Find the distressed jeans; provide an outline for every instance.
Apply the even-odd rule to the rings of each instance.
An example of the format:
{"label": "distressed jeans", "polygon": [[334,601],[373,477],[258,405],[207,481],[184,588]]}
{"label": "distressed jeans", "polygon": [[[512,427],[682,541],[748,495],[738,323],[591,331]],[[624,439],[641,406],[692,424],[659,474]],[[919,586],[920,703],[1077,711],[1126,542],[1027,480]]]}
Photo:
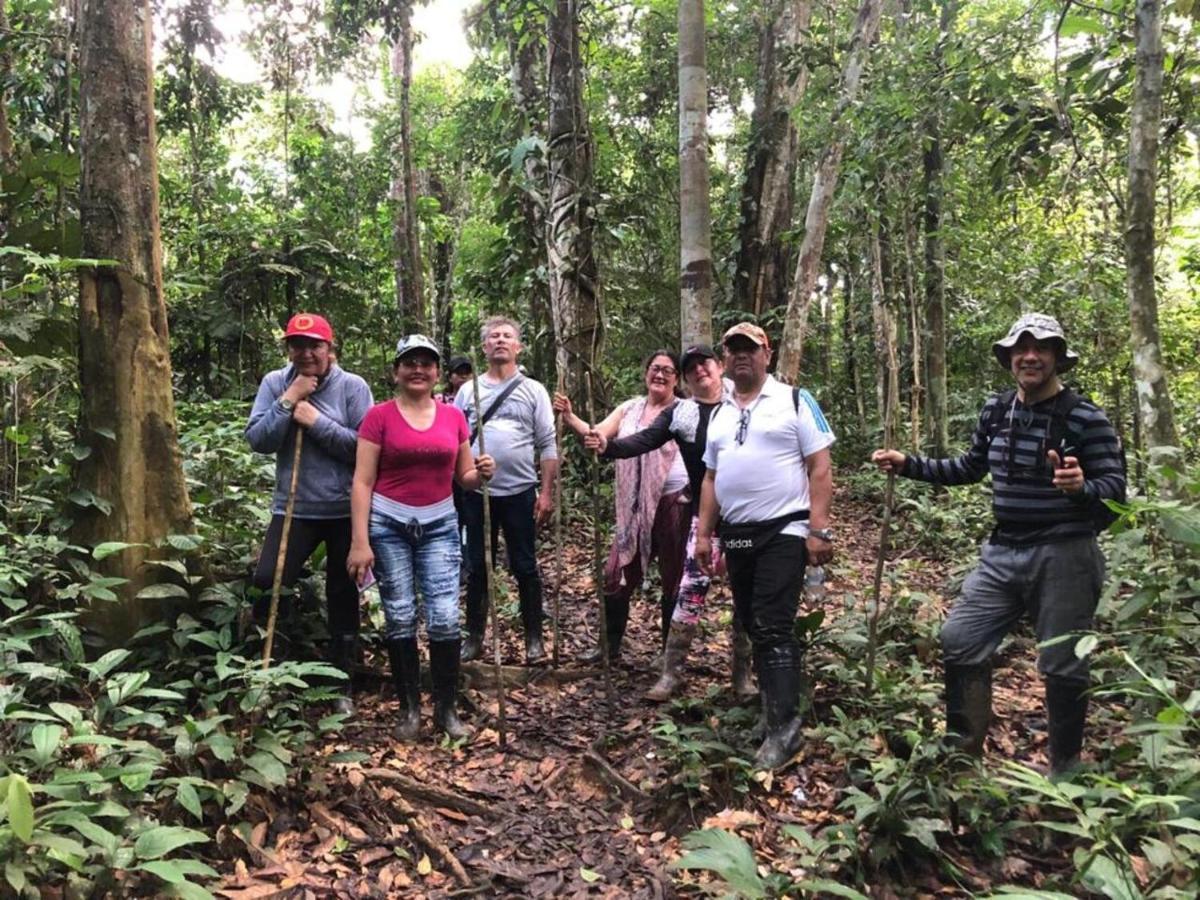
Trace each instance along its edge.
{"label": "distressed jeans", "polygon": [[[941,631],[944,662],[949,665],[970,666],[988,663],[1006,634],[1027,614],[1032,619],[1038,643],[1091,630],[1105,575],[1105,560],[1094,538],[1084,537],[1060,542],[1018,547],[985,542],[978,567],[965,580],[961,598],[954,604]],[[1038,670],[1042,676],[1082,682],[1088,679],[1088,660],[1075,657],[1075,640],[1062,640],[1039,649]]]}
{"label": "distressed jeans", "polygon": [[418,627],[418,593],[422,601],[427,635],[431,642],[456,640],[460,637],[458,600],[461,554],[457,516],[452,514],[427,524],[409,523],[372,511],[369,521],[369,539],[375,559],[374,568],[386,620],[386,636],[389,641],[416,638]]}

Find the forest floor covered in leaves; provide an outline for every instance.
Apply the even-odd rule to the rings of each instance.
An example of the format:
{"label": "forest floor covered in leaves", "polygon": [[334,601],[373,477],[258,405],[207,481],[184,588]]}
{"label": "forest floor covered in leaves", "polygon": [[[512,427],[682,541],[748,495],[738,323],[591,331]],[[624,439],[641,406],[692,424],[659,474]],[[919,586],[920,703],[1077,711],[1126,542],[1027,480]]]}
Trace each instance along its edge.
{"label": "forest floor covered in leaves", "polygon": [[[854,773],[831,741],[810,733],[794,764],[773,775],[729,779],[727,770],[681,772],[688,755],[660,734],[664,717],[701,726],[711,710],[735,707],[729,683],[728,588],[720,584],[689,662],[686,695],[698,701],[655,706],[641,697],[654,680],[658,640],[657,604],[652,592],[635,604],[620,664],[612,668],[609,703],[601,670],[583,668],[572,660],[595,641],[596,604],[591,588],[591,549],[586,528],[578,530],[565,550],[561,666],[524,669],[521,635],[512,618],[501,624],[506,685],[507,745],[501,748],[496,725],[496,697],[490,666],[468,665],[463,718],[477,730],[471,740],[451,747],[432,734],[430,698],[424,693],[422,742],[406,746],[391,739],[397,708],[380,658],[372,662],[377,675],[358,697],[358,715],[321,752],[359,751],[370,757],[359,763],[312,766],[282,807],[262,807],[250,840],[224,828],[218,839],[238,862],[215,893],[236,900],[289,896],[384,896],[659,897],[695,893],[708,874],[673,870],[685,833],[708,825],[738,832],[769,862],[782,824],[813,830],[854,817],[841,803]],[[1068,866],[1068,854],[1029,852],[981,862],[957,854],[955,840],[941,842],[956,876],[946,878],[946,866],[918,865],[863,887],[872,896],[963,896],[1003,882],[1040,883],[1039,873]],[[989,759],[1044,763],[1044,722],[1032,639],[1017,637],[998,662],[995,699],[997,719],[989,744]],[[828,570],[828,613],[861,616],[870,591],[878,535],[871,508],[846,502],[840,509],[839,557]],[[920,616],[941,617],[950,566],[898,553],[904,588],[930,598]],[[839,698],[816,676],[808,724],[830,724]],[[936,648],[915,640],[913,650],[936,680]],[[548,540],[542,546],[550,609],[554,569]],[[743,730],[735,750],[749,760],[756,744]],[[932,731],[941,731],[940,707],[934,702],[924,716]],[[741,721],[752,722],[756,711],[747,707]]]}

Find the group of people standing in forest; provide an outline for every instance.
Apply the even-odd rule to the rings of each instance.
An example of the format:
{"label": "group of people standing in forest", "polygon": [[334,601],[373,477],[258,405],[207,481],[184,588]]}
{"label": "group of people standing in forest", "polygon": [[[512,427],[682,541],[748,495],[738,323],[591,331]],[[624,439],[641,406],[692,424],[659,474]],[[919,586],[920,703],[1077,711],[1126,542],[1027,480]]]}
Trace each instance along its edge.
{"label": "group of people standing in forest", "polygon": [[[725,571],[733,594],[732,683],[738,699],[761,696],[763,737],[755,761],[763,769],[787,764],[801,744],[802,647],[794,628],[806,568],[833,558],[831,428],[814,396],[769,375],[772,350],[766,331],[747,321],[727,329],[718,348],[702,344],[651,353],[644,365],[645,394],[627,400],[594,425],[578,418],[565,394],[554,395],[520,370],[521,325],[505,316],[488,318],[480,332],[487,370],[475,376],[469,357],[454,357],[443,367],[441,348],[420,333],[399,340],[393,362],[394,398],[376,405],[364,380],[337,367],[332,327],[317,314],[298,314],[285,328],[288,365],[264,377],[245,433],[253,449],[278,456],[273,513],[252,583],[264,594],[273,584],[289,494],[295,506],[281,582],[291,587],[318,544],[325,543],[330,662],[349,673],[357,657],[360,587],[377,580],[386,620],[386,643],[400,708],[397,739],[415,741],[420,731],[419,617],[425,620],[436,726],[454,739],[469,734],[457,713],[459,663],[481,656],[487,617],[485,551],[503,532],[507,563],[517,585],[527,664],[543,662],[543,587],[535,550],[536,529],[550,520],[559,467],[553,415],[578,434],[587,449],[616,462],[616,529],[603,577],[609,660],[619,660],[633,596],[656,559],[661,579],[662,670],[646,697],[661,703],[685,682],[685,665],[714,575]],[[993,478],[996,527],[943,628],[948,733],[956,747],[979,756],[991,717],[991,658],[1003,637],[1027,612],[1041,642],[1039,669],[1045,679],[1051,770],[1064,775],[1078,763],[1087,704],[1088,668],[1065,637],[1090,629],[1105,569],[1094,535],[1104,526],[1105,500],[1124,498],[1124,465],[1119,442],[1105,414],[1058,379],[1077,362],[1056,320],[1034,313],[1021,318],[992,349],[1017,386],[986,401],[968,451],[954,459],[929,459],[886,448],[871,458],[884,471],[947,485]],[[465,641],[460,624],[459,596],[464,552],[466,561]],[[484,481],[488,482],[491,542],[484,542]],[[487,455],[479,451],[480,428],[486,428]],[[580,660],[602,662],[599,647]],[[338,707],[352,711],[349,687]]]}

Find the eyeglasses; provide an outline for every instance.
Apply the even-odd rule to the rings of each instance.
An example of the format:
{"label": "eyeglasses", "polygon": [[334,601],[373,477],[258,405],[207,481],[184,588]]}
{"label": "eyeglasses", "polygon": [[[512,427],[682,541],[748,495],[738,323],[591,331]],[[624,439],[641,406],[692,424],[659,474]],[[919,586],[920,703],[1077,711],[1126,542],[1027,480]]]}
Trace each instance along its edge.
{"label": "eyeglasses", "polygon": [[735,441],[738,446],[742,446],[747,436],[751,412],[751,408],[747,408],[742,410],[740,415],[738,429],[735,436]]}
{"label": "eyeglasses", "polygon": [[677,371],[674,367],[658,365],[656,364],[648,367],[647,372],[651,374],[664,376],[668,377],[677,375]]}

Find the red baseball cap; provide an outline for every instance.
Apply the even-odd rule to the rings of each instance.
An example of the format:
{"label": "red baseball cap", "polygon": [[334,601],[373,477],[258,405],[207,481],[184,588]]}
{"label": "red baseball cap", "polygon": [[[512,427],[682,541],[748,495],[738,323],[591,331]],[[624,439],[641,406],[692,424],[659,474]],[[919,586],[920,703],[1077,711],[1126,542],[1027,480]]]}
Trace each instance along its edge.
{"label": "red baseball cap", "polygon": [[332,344],[334,339],[332,329],[328,321],[323,316],[307,313],[298,313],[289,320],[285,333],[285,339],[293,337],[305,337],[326,342]]}

